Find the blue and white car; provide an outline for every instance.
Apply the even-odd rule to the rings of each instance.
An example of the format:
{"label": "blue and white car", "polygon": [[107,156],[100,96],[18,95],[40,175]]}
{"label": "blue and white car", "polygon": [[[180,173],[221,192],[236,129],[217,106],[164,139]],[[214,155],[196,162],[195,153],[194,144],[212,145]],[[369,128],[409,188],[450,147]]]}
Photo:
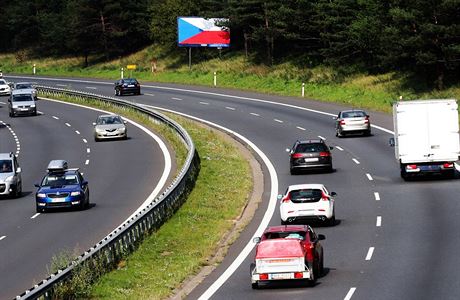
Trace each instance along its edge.
{"label": "blue and white car", "polygon": [[36,193],[36,208],[37,212],[44,212],[49,209],[60,208],[74,208],[82,210],[89,207],[89,190],[88,183],[79,171],[79,169],[69,169],[66,160],[53,160],[48,164],[47,173],[42,180],[40,184],[35,184],[38,189]]}

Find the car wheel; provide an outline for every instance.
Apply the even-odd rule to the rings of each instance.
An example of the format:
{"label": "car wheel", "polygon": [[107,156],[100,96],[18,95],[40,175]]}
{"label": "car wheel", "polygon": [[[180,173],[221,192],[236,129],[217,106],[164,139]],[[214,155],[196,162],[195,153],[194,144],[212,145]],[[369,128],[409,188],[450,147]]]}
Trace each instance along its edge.
{"label": "car wheel", "polygon": [[371,136],[371,130],[369,129],[370,130],[366,130],[364,133],[365,136]]}
{"label": "car wheel", "polygon": [[39,208],[41,207],[36,206],[36,212],[39,213],[44,213],[45,211],[45,209],[43,208]]}
{"label": "car wheel", "polygon": [[99,142],[99,140],[95,135],[94,140],[95,142]]}
{"label": "car wheel", "polygon": [[283,225],[287,225],[289,223],[287,221],[283,221],[282,218],[280,222],[282,226]]}
{"label": "car wheel", "polygon": [[334,211],[333,214],[331,218],[326,220],[328,226],[334,226],[336,224],[335,213]]}
{"label": "car wheel", "polygon": [[11,113],[10,111],[9,116],[13,118],[14,117],[14,113],[12,111]]}
{"label": "car wheel", "polygon": [[293,169],[295,168],[290,168],[290,174],[292,175],[296,175],[297,174],[297,170]]}
{"label": "car wheel", "polygon": [[22,186],[20,185],[16,187],[14,194],[14,198],[19,198],[21,196],[22,192]]}
{"label": "car wheel", "polygon": [[321,277],[324,273],[324,256],[322,252],[320,259],[319,268],[319,277]]}

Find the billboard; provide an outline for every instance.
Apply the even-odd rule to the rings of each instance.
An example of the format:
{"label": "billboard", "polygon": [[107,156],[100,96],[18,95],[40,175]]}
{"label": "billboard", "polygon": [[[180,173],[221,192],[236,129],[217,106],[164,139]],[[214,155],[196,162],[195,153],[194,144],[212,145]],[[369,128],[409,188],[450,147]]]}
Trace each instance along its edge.
{"label": "billboard", "polygon": [[212,18],[208,19],[197,17],[178,17],[178,47],[214,47],[221,48],[230,46],[230,33],[228,28],[216,25],[216,23],[229,20],[227,19]]}

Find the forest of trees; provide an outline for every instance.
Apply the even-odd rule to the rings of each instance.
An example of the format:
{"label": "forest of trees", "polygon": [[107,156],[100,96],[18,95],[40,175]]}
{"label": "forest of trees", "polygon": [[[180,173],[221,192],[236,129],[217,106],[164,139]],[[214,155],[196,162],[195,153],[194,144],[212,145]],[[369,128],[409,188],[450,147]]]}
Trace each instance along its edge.
{"label": "forest of trees", "polygon": [[270,65],[289,60],[299,61],[307,65],[324,65],[345,67],[349,70],[364,71],[374,73],[394,71],[401,71],[422,75],[441,90],[447,82],[459,82],[460,73],[460,0],[268,0],[126,0],[122,1],[106,0],[38,0],[22,1],[0,0],[0,31],[1,35],[0,52],[31,51],[35,55],[46,56],[79,55],[83,56],[98,55],[104,60],[131,53],[151,44],[161,44],[168,51],[179,51],[177,45],[177,16],[194,16],[220,18],[229,18],[228,26],[231,32],[231,51],[240,51],[254,62]]}

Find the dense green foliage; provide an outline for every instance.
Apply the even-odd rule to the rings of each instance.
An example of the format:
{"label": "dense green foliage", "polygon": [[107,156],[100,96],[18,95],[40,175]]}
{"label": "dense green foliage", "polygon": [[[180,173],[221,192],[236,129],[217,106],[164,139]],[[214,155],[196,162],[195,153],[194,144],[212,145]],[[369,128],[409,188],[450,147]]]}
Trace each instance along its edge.
{"label": "dense green foliage", "polygon": [[[402,71],[415,74],[441,90],[447,84],[458,82],[460,64],[460,0],[387,0],[296,0],[286,1],[264,0],[132,0],[121,1],[105,0],[51,0],[13,1],[1,0],[0,29],[3,41],[0,45],[0,51],[14,51],[20,53],[25,49],[44,55],[94,55],[100,59],[115,58],[150,44],[160,44],[168,49],[168,53],[183,51],[177,47],[177,16],[193,16],[229,18],[228,26],[231,31],[231,49],[224,51],[224,55],[231,55],[234,50],[241,50],[255,63],[271,65],[293,60],[303,67],[322,65],[337,67],[346,72],[363,71],[375,74],[383,72]],[[194,59],[206,59],[218,55],[216,51],[201,49],[194,52]]]}

